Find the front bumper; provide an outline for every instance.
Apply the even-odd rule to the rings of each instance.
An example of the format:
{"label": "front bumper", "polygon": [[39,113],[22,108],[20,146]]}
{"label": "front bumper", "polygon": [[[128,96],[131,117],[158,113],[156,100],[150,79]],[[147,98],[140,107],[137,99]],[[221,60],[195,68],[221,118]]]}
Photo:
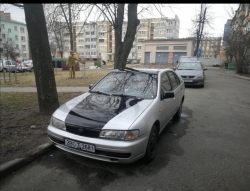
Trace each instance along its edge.
{"label": "front bumper", "polygon": [[183,79],[185,84],[185,85],[190,86],[188,85],[193,86],[200,86],[204,85],[204,79],[200,78],[202,79],[189,78],[191,79]]}
{"label": "front bumper", "polygon": [[[86,157],[99,160],[108,162],[121,163],[131,163],[144,157],[146,151],[149,133],[143,135],[132,141],[120,141],[110,140],[98,138],[93,138],[85,137],[70,133],[66,131],[61,130],[50,125],[47,127],[47,132],[50,139],[55,145],[57,147],[68,152],[69,152]],[[69,147],[65,145],[65,138],[70,139],[74,141],[95,145],[95,153],[79,150]]]}

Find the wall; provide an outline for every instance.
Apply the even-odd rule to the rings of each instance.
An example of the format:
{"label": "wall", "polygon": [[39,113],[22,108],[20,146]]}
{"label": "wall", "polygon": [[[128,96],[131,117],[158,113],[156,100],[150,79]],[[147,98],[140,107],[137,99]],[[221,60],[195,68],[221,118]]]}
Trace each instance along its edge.
{"label": "wall", "polygon": [[218,64],[222,64],[227,60],[224,58],[210,58],[208,59],[204,58],[200,58],[198,59],[202,62],[201,63],[207,66],[211,66],[216,63]]}

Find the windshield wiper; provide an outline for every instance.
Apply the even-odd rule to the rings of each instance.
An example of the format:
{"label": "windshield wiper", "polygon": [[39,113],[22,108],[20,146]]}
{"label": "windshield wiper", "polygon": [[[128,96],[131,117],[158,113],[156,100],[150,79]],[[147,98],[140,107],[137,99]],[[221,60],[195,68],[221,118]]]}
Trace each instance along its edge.
{"label": "windshield wiper", "polygon": [[110,94],[114,96],[118,96],[129,97],[134,98],[143,99],[141,98],[136,96],[123,94]]}
{"label": "windshield wiper", "polygon": [[185,69],[188,70],[196,70],[194,69]]}
{"label": "windshield wiper", "polygon": [[96,91],[88,91],[91,93],[95,93],[99,94],[108,95],[110,96],[110,94],[104,92]]}

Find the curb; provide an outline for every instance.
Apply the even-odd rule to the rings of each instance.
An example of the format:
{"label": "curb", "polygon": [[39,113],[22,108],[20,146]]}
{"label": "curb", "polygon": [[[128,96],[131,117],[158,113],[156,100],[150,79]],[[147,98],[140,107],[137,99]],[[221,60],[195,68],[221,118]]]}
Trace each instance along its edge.
{"label": "curb", "polygon": [[31,162],[36,159],[40,156],[48,152],[52,149],[55,148],[53,143],[46,143],[44,144],[39,146],[29,155],[23,158],[17,158],[13,160],[8,162],[1,165],[0,166],[0,179],[1,179],[20,168]]}
{"label": "curb", "polygon": [[247,80],[250,80],[250,78],[248,77],[241,76],[236,74],[231,73],[225,69],[224,70],[225,72],[234,77]]}

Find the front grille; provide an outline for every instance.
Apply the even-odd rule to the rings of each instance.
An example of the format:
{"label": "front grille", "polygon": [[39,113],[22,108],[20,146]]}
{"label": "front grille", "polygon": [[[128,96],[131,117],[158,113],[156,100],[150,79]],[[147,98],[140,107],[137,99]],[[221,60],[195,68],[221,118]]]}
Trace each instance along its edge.
{"label": "front grille", "polygon": [[101,132],[101,129],[86,128],[87,127],[76,126],[68,124],[66,124],[66,131],[74,134],[86,137],[97,138],[99,137],[99,133]]}
{"label": "front grille", "polygon": [[180,76],[185,79],[190,78],[194,78],[196,76]]}

